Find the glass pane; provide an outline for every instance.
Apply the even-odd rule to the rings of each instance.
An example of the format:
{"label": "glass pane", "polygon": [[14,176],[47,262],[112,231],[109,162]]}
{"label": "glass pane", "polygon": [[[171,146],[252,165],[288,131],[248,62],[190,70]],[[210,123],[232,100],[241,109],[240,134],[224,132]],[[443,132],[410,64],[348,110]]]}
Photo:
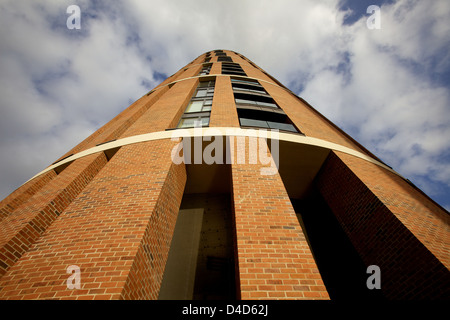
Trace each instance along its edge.
{"label": "glass pane", "polygon": [[264,89],[260,88],[262,89],[255,89],[253,88],[248,90],[252,92],[259,93],[259,94],[262,93],[266,93]]}
{"label": "glass pane", "polygon": [[245,104],[256,105],[256,102],[255,101],[240,99],[235,99],[236,104]]}
{"label": "glass pane", "polygon": [[203,111],[211,111],[211,106],[204,106],[202,110]]}
{"label": "glass pane", "polygon": [[207,92],[207,90],[205,89],[199,89],[196,94],[195,97],[202,97],[206,96]]}
{"label": "glass pane", "polygon": [[258,105],[263,106],[275,108],[278,108],[276,104],[267,102],[258,102]]}
{"label": "glass pane", "polygon": [[292,124],[280,123],[276,122],[272,122],[268,121],[269,127],[272,129],[276,129],[293,132],[298,132]]}
{"label": "glass pane", "polygon": [[233,91],[237,92],[236,91],[240,92],[238,91],[243,92],[249,92],[250,90],[246,88],[237,87],[233,87]]}
{"label": "glass pane", "polygon": [[266,121],[250,119],[242,118],[240,118],[240,122],[241,126],[248,126],[259,127],[268,128],[268,125]]}
{"label": "glass pane", "polygon": [[212,99],[207,99],[209,100],[204,100],[204,106],[211,106],[212,104]]}
{"label": "glass pane", "polygon": [[259,86],[259,83],[255,81],[256,82],[254,82],[250,80],[245,80],[235,79],[231,79],[231,82],[240,83],[246,83],[250,84],[254,85],[252,84],[258,84]]}
{"label": "glass pane", "polygon": [[202,126],[208,126],[209,124],[209,122],[210,118],[208,117],[203,117],[201,118]]}
{"label": "glass pane", "polygon": [[194,126],[194,121],[198,119],[195,118],[188,118],[184,119],[181,119],[180,124],[177,126],[180,128],[189,128]]}
{"label": "glass pane", "polygon": [[203,101],[192,101],[188,106],[185,112],[187,113],[196,112],[200,112],[202,108],[203,104]]}

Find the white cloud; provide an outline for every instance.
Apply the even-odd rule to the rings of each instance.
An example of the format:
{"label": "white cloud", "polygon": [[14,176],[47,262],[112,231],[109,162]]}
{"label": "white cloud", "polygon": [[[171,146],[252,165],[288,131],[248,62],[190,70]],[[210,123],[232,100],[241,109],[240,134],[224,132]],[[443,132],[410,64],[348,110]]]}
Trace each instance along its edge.
{"label": "white cloud", "polygon": [[[400,1],[392,5],[382,7],[382,30],[368,30],[363,19],[351,26],[342,28],[351,40],[346,42],[350,58],[350,68],[351,80],[347,82],[342,74],[327,70],[317,72],[301,93],[303,97],[345,129],[351,129],[353,136],[404,175],[422,182],[421,186],[425,187],[423,176],[450,187],[450,177],[447,169],[450,164],[450,159],[438,155],[450,150],[450,99],[448,84],[435,84],[429,78],[436,70],[436,66],[446,65],[446,56],[441,52],[449,47],[450,26],[444,22],[450,20],[450,6],[439,2],[427,3],[411,1]],[[331,100],[334,95],[337,99]]]}

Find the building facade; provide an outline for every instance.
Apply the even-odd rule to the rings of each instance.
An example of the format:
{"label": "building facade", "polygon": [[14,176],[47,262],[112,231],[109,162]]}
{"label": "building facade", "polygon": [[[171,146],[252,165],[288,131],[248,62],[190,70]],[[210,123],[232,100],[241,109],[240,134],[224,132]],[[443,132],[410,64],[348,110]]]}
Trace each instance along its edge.
{"label": "building facade", "polygon": [[417,188],[254,63],[239,53],[227,50],[215,50],[201,55],[157,86],[51,165],[21,186],[0,203],[0,299],[320,299],[324,300],[369,299],[391,300],[404,299],[450,299],[450,215]]}

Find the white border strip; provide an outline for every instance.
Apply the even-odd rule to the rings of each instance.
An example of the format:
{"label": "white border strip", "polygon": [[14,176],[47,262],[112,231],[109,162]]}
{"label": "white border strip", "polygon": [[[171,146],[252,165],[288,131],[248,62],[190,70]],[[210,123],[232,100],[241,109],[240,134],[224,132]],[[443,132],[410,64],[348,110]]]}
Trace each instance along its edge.
{"label": "white border strip", "polygon": [[[176,130],[161,131],[128,137],[102,144],[98,146],[90,148],[70,156],[48,167],[34,176],[25,183],[47,172],[67,163],[92,154],[132,144],[157,140],[169,139],[183,137],[216,136],[253,136],[258,137],[258,129],[244,129],[236,127],[208,127],[206,128],[176,129]],[[391,168],[376,160],[367,155],[347,147],[320,139],[301,135],[282,132],[277,132],[277,140],[314,146],[331,150],[343,152],[375,164],[402,177],[402,176]],[[267,137],[271,140],[271,132],[267,130]]]}

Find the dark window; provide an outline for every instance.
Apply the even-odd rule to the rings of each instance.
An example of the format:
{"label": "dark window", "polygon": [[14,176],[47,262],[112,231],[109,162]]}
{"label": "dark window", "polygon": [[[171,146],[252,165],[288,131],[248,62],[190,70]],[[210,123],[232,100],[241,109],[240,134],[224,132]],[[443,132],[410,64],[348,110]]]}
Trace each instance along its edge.
{"label": "dark window", "polygon": [[261,85],[257,84],[251,84],[239,82],[235,83],[232,80],[232,84],[233,92],[236,93],[248,93],[262,95],[268,96],[268,95],[265,90]]}
{"label": "dark window", "polygon": [[208,75],[210,72],[212,65],[213,64],[207,64],[203,66],[201,71],[200,71],[199,75]]}
{"label": "dark window", "polygon": [[232,58],[227,56],[219,56],[218,58],[218,62],[233,62]]}
{"label": "dark window", "polygon": [[[299,131],[293,124],[285,113],[265,91],[261,94],[261,89],[264,90],[256,81],[246,80],[232,79],[233,91],[239,119],[241,127],[253,127],[269,129],[276,129],[282,131],[294,132],[298,133]],[[248,90],[254,90],[258,92],[256,95],[254,92],[243,92],[235,90],[235,86],[245,87]]]}
{"label": "dark window", "polygon": [[235,63],[222,63],[222,74],[237,75],[246,76],[246,74],[239,64]]}
{"label": "dark window", "polygon": [[234,83],[243,83],[253,85],[257,85],[261,86],[257,80],[250,79],[246,78],[233,78],[235,77],[231,78],[231,82]]}
{"label": "dark window", "polygon": [[269,129],[277,129],[281,131],[295,132],[299,132],[289,119],[286,114],[277,113],[259,110],[243,109],[238,108],[238,115],[241,127],[253,127]]}

